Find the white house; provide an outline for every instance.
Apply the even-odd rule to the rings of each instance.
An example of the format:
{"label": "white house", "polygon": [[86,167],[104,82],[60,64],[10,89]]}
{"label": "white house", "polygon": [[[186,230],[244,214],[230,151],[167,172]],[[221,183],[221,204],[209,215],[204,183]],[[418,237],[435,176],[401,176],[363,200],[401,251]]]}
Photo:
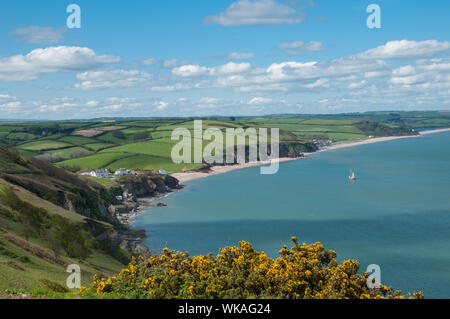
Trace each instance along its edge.
{"label": "white house", "polygon": [[95,170],[91,171],[90,175],[93,177],[100,178],[109,178],[110,176],[110,174],[107,169],[98,169],[100,170]]}
{"label": "white house", "polygon": [[130,193],[126,190],[125,190],[122,195],[123,199],[128,199],[132,197],[134,195]]}
{"label": "white house", "polygon": [[131,174],[131,170],[127,169],[120,168],[120,169],[115,171],[114,175],[117,177],[123,176],[125,175],[129,175]]}

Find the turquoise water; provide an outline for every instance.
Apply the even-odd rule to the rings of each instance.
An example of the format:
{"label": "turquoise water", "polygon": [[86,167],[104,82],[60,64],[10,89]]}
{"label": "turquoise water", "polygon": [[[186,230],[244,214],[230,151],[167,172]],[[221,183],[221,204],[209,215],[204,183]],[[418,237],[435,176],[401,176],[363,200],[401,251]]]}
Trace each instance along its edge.
{"label": "turquoise water", "polygon": [[[313,155],[310,159],[281,163],[279,174],[268,176],[260,175],[257,167],[232,172],[186,183],[186,189],[167,197],[164,201],[169,206],[165,208],[153,208],[137,218],[135,227],[147,229],[149,235],[146,244],[153,249],[164,247],[184,251],[188,250],[192,254],[217,253],[219,248],[229,245],[235,245],[241,240],[251,241],[256,249],[265,251],[270,257],[275,257],[283,244],[289,244],[290,236],[297,236],[301,242],[311,243],[320,241],[329,249],[337,250],[339,260],[352,258],[359,261],[363,270],[370,264],[377,264],[381,267],[383,283],[405,291],[422,290],[427,297],[450,298],[450,132],[408,139],[397,140],[330,151]],[[348,181],[349,169],[355,171],[359,179],[355,182]]]}

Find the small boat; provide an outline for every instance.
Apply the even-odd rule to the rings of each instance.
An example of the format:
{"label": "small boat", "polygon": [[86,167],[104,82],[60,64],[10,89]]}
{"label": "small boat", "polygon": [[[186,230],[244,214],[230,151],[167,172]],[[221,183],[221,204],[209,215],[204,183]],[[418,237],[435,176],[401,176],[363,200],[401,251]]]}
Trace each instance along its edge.
{"label": "small boat", "polygon": [[358,180],[357,179],[356,176],[354,172],[351,172],[351,175],[349,176],[349,180],[354,181]]}

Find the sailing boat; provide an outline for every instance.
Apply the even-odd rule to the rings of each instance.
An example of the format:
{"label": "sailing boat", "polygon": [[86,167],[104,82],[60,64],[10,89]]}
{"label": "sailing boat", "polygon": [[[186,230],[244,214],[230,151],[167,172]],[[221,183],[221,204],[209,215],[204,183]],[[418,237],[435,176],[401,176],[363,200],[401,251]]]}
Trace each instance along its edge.
{"label": "sailing boat", "polygon": [[349,176],[349,180],[354,181],[358,180],[357,179],[356,176],[354,172],[351,172],[351,175]]}

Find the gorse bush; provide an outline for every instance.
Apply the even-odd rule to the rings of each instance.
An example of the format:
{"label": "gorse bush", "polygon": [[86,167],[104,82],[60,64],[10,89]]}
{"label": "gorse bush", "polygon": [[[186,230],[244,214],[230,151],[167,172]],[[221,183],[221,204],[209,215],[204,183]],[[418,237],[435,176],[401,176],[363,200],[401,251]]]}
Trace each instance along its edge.
{"label": "gorse bush", "polygon": [[338,265],[335,252],[326,250],[320,242],[310,245],[298,244],[297,239],[293,237],[294,246],[290,249],[285,246],[280,250],[278,259],[271,259],[263,252],[256,252],[250,243],[241,241],[237,247],[228,247],[221,250],[216,258],[211,255],[191,257],[186,253],[172,251],[166,248],[161,254],[134,260],[116,276],[100,279],[95,276],[91,289],[81,288],[86,297],[109,298],[153,298],[162,299],[185,298],[189,299],[212,298],[218,299],[241,298],[278,298],[301,299],[306,298],[329,299],[338,299],[349,298],[353,299],[378,298],[423,298],[421,292],[402,296],[400,292],[386,286],[371,290],[367,286],[368,273],[358,275],[359,263],[350,259]]}

